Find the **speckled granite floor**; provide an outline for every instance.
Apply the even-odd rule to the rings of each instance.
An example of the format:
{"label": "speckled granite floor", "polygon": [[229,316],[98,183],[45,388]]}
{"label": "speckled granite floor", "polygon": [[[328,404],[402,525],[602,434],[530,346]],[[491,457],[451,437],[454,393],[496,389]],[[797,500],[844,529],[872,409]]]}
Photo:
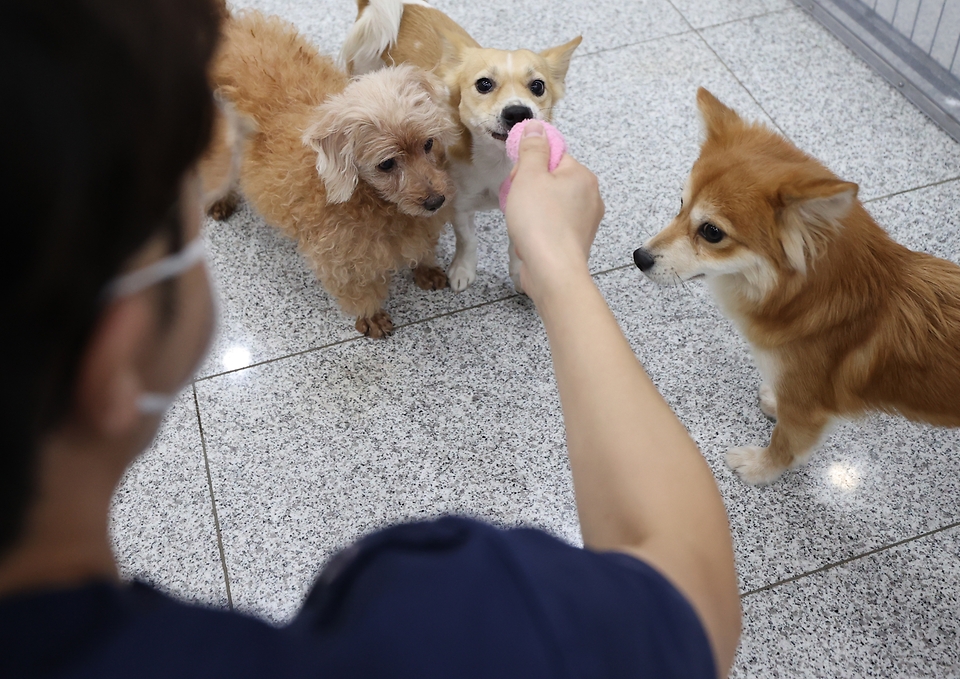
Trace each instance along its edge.
{"label": "speckled granite floor", "polygon": [[[552,0],[464,2],[436,1],[486,46],[544,48],[583,33],[584,42],[570,68],[567,96],[555,115],[575,154],[599,175],[608,210],[591,257],[596,279],[643,363],[701,446],[726,499],[737,551],[745,619],[735,677],[960,677],[960,431],[938,430],[883,416],[839,427],[809,465],[768,488],[747,488],[725,468],[722,457],[727,446],[766,440],[772,428],[755,404],[759,378],[743,344],[700,285],[668,290],[654,288],[630,264],[630,252],[674,214],[684,176],[696,156],[699,130],[693,95],[701,83],[749,117],[768,122],[860,187],[870,212],[903,243],[960,262],[960,147],[789,0]],[[186,598],[284,619],[293,613],[318,569],[336,548],[388,522],[459,511],[502,523],[540,525],[573,543],[579,540],[559,408],[542,328],[529,301],[513,294],[507,273],[503,218],[490,212],[480,217],[479,281],[463,294],[422,292],[401,275],[388,307],[400,328],[388,342],[360,339],[287,242],[246,209],[226,223],[207,223],[206,240],[222,303],[220,333],[197,382],[176,402],[151,450],[131,469],[115,500],[113,532],[122,569]],[[352,0],[242,0],[292,20],[328,53],[335,53],[355,13]],[[452,235],[441,242],[441,261],[450,263]]]}

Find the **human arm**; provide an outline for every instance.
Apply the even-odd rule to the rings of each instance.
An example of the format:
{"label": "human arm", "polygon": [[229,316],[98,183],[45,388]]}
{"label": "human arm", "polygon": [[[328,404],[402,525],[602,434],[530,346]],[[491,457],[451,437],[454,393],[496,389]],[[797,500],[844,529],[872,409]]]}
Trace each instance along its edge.
{"label": "human arm", "polygon": [[549,338],[565,420],[568,448],[584,544],[597,551],[621,551],[638,557],[659,569],[691,602],[704,624],[722,676],[730,669],[740,632],[740,609],[731,538],[723,503],[710,471],[692,439],[656,389],[637,360],[590,275],[586,260],[603,211],[595,176],[567,155],[553,173],[547,171],[548,148],[543,136],[522,139],[520,155],[506,207],[508,229],[521,263],[521,283],[537,306]]}

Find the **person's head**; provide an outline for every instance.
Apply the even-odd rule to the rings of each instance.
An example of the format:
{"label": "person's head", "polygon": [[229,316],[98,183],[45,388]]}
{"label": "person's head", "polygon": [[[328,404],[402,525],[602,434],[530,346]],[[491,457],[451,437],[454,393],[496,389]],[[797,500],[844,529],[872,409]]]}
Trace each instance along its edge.
{"label": "person's head", "polygon": [[109,285],[120,275],[175,253],[196,237],[199,224],[197,186],[191,170],[208,141],[214,110],[206,70],[217,40],[222,9],[212,0],[62,0],[9,4],[0,27],[0,47],[6,77],[2,153],[8,171],[2,188],[7,238],[3,250],[3,304],[7,354],[2,406],[5,439],[0,458],[0,558],[15,544],[34,496],[41,453],[52,438],[68,436],[122,440],[131,447],[146,445],[160,418],[138,411],[137,398],[145,393],[174,391],[189,375],[210,334],[210,301],[204,269],[195,266],[181,276],[125,294]]}

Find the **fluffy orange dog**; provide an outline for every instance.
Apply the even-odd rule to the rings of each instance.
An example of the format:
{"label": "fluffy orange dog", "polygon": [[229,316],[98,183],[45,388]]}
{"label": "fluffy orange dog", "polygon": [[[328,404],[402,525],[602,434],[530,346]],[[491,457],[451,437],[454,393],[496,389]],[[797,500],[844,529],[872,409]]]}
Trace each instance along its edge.
{"label": "fluffy orange dog", "polygon": [[762,411],[777,420],[769,447],[738,447],[727,451],[727,463],[749,484],[770,483],[787,469],[804,463],[834,419],[879,410],[942,426],[960,426],[960,266],[898,245],[876,224],[857,199],[858,185],[839,179],[821,164],[763,125],[748,123],[702,88],[697,97],[708,136],[683,192],[681,211],[671,224],[634,253],[636,263],[652,280],[665,285],[704,276],[723,309],[751,344],[763,381],[759,394]]}
{"label": "fluffy orange dog", "polygon": [[[435,246],[445,223],[454,187],[446,171],[445,148],[456,140],[456,129],[443,85],[432,76],[411,66],[389,68],[351,81],[328,57],[323,57],[286,22],[251,11],[228,20],[211,76],[219,94],[254,128],[243,144],[239,183],[243,195],[267,221],[295,239],[325,288],[334,295],[345,312],[355,315],[357,331],[377,339],[391,334],[394,325],[383,307],[393,272],[408,265],[414,268],[414,280],[423,290],[447,287],[446,275],[435,264]],[[216,139],[211,148],[229,150],[230,143]],[[204,167],[223,167],[225,163],[206,158]],[[223,214],[223,203],[213,208]]]}
{"label": "fluffy orange dog", "polygon": [[[582,40],[578,37],[564,44],[536,53],[529,50],[506,50],[483,48],[457,23],[422,0],[358,0],[358,17],[344,42],[341,57],[351,74],[367,73],[395,63],[412,63],[441,77],[449,89],[451,106],[457,110],[460,124],[460,139],[450,150],[451,169],[457,188],[453,224],[456,237],[456,251],[448,271],[452,290],[460,292],[475,281],[477,265],[476,211],[499,209],[498,191],[513,166],[505,153],[505,140],[510,129],[518,122],[532,118],[550,121],[554,106],[565,94],[565,79],[573,52]],[[511,244],[509,270],[516,289],[520,292],[519,263]]]}

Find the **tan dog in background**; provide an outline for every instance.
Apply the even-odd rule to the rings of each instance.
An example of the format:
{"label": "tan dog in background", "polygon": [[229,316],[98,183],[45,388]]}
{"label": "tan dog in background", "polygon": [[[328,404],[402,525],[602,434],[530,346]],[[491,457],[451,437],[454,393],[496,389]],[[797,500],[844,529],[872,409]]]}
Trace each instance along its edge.
{"label": "tan dog in background", "polygon": [[723,309],[750,343],[761,374],[760,407],[777,421],[769,447],[737,447],[727,452],[727,463],[749,484],[771,483],[787,469],[804,463],[826,432],[831,420],[877,410],[940,426],[960,426],[960,266],[898,245],[877,225],[857,199],[858,185],[839,179],[825,167],[761,124],[749,124],[701,87],[697,98],[706,129],[706,140],[683,191],[681,211],[671,224],[634,253],[635,263],[655,282],[668,285],[703,276]]}
{"label": "tan dog in background", "polygon": [[[356,330],[371,337],[386,337],[394,326],[383,306],[393,271],[412,266],[416,284],[425,290],[447,287],[446,274],[435,265],[435,246],[449,214],[454,185],[446,170],[445,149],[456,141],[456,126],[446,100],[445,87],[433,76],[412,66],[393,67],[350,81],[331,59],[322,56],[286,22],[251,11],[228,20],[211,75],[219,96],[231,104],[252,130],[243,143],[239,186],[243,195],[267,221],[295,240],[327,291],[334,295],[344,311],[356,316]],[[210,153],[229,152],[230,140],[215,137]],[[225,168],[225,159],[206,157],[200,167]],[[215,130],[227,134],[232,126],[221,124]],[[227,211],[221,202],[213,207],[222,214]]]}
{"label": "tan dog in background", "polygon": [[[453,223],[456,236],[456,252],[448,272],[451,288],[456,291],[466,289],[476,278],[477,256],[475,212],[499,208],[498,195],[500,185],[510,172],[512,165],[506,156],[504,143],[508,132],[517,122],[532,118],[551,121],[553,106],[564,96],[566,75],[573,52],[582,40],[578,37],[565,44],[542,51],[484,49],[462,28],[443,13],[420,0],[358,0],[358,19],[347,36],[340,57],[351,74],[367,73],[388,65],[412,63],[441,77],[449,89],[451,106],[458,111],[461,126],[459,142],[450,149],[451,171],[457,186]],[[519,262],[510,246],[510,272],[515,286],[519,291]]]}

